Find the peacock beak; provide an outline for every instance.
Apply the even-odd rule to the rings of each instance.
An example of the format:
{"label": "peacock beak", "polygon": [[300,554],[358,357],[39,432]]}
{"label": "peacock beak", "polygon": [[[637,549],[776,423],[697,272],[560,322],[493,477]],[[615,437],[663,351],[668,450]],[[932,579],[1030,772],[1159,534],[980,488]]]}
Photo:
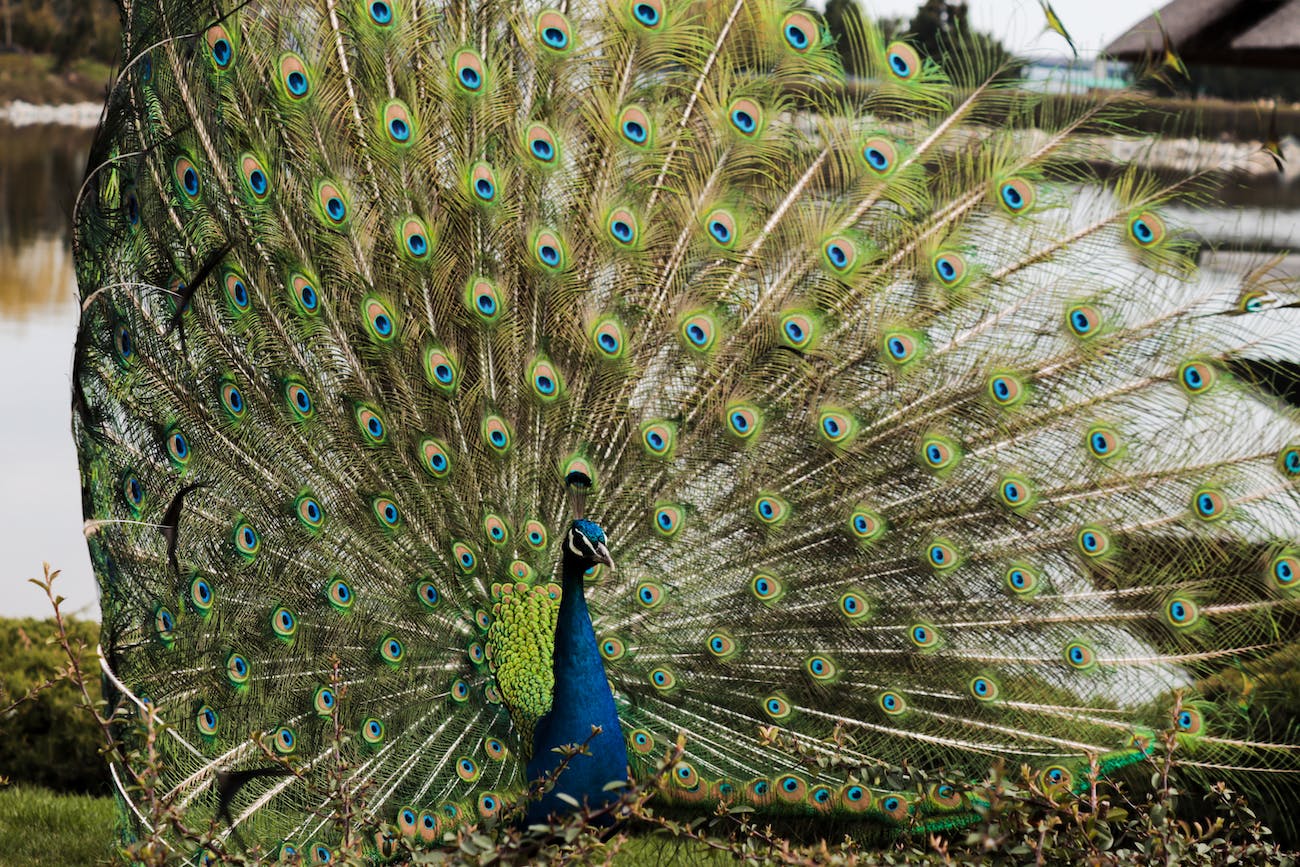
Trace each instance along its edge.
{"label": "peacock beak", "polygon": [[615,570],[615,564],[606,546],[602,543],[597,543],[595,549],[595,557],[598,562],[602,563],[608,567],[612,574]]}

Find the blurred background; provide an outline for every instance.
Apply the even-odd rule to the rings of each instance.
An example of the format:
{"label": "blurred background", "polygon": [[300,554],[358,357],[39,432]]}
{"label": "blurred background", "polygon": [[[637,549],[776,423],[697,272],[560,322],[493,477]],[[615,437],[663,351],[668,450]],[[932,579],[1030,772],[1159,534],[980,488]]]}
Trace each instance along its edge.
{"label": "blurred background", "polygon": [[[55,586],[67,599],[63,609],[75,617],[74,633],[94,647],[99,604],[82,533],[77,461],[70,433],[70,367],[78,314],[68,224],[102,100],[117,60],[119,17],[110,0],[0,0],[0,371],[0,395],[9,411],[0,432],[0,778],[59,791],[106,795],[109,789],[105,763],[97,757],[98,735],[66,684],[12,707],[13,702],[63,664],[59,650],[45,641],[53,632],[46,596],[25,579],[40,576],[43,560],[64,572]],[[1204,207],[1174,215],[1217,249],[1202,264],[1210,268],[1240,265],[1239,258],[1300,247],[1300,0],[1055,0],[1051,3],[1078,51],[1047,26],[1040,0],[824,0],[814,3],[833,33],[842,34],[852,16],[870,16],[941,63],[952,45],[977,45],[1008,60],[1008,77],[1047,95],[1129,86],[1131,63],[1164,48],[1154,10],[1187,64],[1188,76],[1171,87],[1147,91],[1136,125],[1171,137],[1144,158],[1178,171],[1226,161],[1238,165]],[[850,87],[871,85],[854,77],[865,66],[850,54],[845,60]],[[1136,149],[1117,141],[1111,149],[1117,162],[1129,159]],[[1287,255],[1281,268],[1300,279],[1300,256]],[[1300,371],[1298,359],[1275,359],[1276,369]],[[1280,168],[1263,148],[1267,144],[1290,160]],[[1296,389],[1295,378],[1271,382],[1276,390]],[[0,857],[11,846],[0,829]],[[0,786],[0,827],[6,815]]]}

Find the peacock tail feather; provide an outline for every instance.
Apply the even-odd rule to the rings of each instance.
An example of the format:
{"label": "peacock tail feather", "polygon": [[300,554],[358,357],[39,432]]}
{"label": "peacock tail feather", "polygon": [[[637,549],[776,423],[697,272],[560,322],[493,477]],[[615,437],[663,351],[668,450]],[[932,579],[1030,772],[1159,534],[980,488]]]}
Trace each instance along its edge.
{"label": "peacock tail feather", "polygon": [[949,827],[969,818],[975,797],[947,783],[921,791],[874,786],[865,769],[909,765],[957,782],[1000,761],[1031,764],[1050,787],[1077,788],[1098,756],[1103,772],[1143,759],[1159,731],[1176,731],[1189,766],[1276,780],[1300,772],[1295,736],[1199,685],[1233,666],[1248,670],[1295,633],[1300,570],[1300,416],[1233,375],[1233,363],[1272,352],[1295,323],[1270,295],[1196,268],[1197,241],[1177,228],[1167,206],[1197,194],[1203,178],[1096,169],[1097,135],[1125,132],[1115,104],[1041,99],[999,82],[979,55],[948,71],[867,28],[870,89],[846,92],[835,48],[814,14],[784,1],[504,3],[499,0],[122,0],[125,48],[76,215],[82,310],[73,392],[89,543],[100,584],[110,698],[131,710],[153,702],[171,727],[163,740],[166,793],[185,809],[216,810],[218,772],[265,766],[263,749],[292,759],[302,776],[256,776],[233,799],[230,824],[250,838],[329,847],[333,833],[314,783],[344,751],[380,820],[425,840],[460,822],[493,818],[525,788],[534,730],[552,709],[554,645],[570,472],[593,479],[586,512],[604,526],[618,571],[594,568],[586,596],[635,775],[646,775],[682,731],[688,749],[662,793],[686,804],[733,800],[792,814],[861,815],[889,827]]}

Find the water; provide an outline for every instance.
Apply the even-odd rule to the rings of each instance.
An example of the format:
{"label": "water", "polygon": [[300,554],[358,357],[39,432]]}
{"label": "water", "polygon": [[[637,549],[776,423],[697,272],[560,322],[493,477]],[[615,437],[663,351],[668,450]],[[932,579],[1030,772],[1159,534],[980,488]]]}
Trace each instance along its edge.
{"label": "water", "polygon": [[[13,127],[0,124],[0,372],[0,398],[6,408],[0,433],[0,616],[45,616],[50,612],[43,594],[24,580],[41,574],[43,560],[63,570],[59,589],[68,600],[64,610],[97,618],[97,594],[82,533],[78,472],[70,428],[70,368],[78,312],[67,225],[92,133],[71,127]],[[1253,185],[1229,184],[1215,199],[1224,207],[1177,214],[1178,221],[1194,226],[1197,232],[1235,246],[1300,247],[1300,183],[1265,177]],[[1300,276],[1300,256],[1284,263],[1293,276]]]}
{"label": "water", "polygon": [[0,398],[7,409],[0,424],[0,600],[0,616],[48,616],[50,607],[42,592],[25,581],[41,575],[43,560],[64,571],[57,586],[67,599],[63,610],[98,618],[97,594],[81,526],[79,480],[70,424],[70,371],[78,311],[68,228],[69,217],[91,139],[91,130],[42,126],[17,128],[0,125],[0,372]]}

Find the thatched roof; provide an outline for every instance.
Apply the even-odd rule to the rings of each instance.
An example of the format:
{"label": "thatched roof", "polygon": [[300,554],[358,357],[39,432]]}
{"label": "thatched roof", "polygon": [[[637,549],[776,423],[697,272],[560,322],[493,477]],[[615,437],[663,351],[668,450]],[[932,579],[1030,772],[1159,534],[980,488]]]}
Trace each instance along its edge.
{"label": "thatched roof", "polygon": [[[1185,62],[1193,64],[1218,64],[1283,68],[1300,68],[1300,0],[1174,0],[1160,9],[1160,18],[1176,49]],[[1154,14],[1144,19],[1108,46],[1105,53],[1122,60],[1139,60],[1148,54],[1161,55],[1164,46]]]}

